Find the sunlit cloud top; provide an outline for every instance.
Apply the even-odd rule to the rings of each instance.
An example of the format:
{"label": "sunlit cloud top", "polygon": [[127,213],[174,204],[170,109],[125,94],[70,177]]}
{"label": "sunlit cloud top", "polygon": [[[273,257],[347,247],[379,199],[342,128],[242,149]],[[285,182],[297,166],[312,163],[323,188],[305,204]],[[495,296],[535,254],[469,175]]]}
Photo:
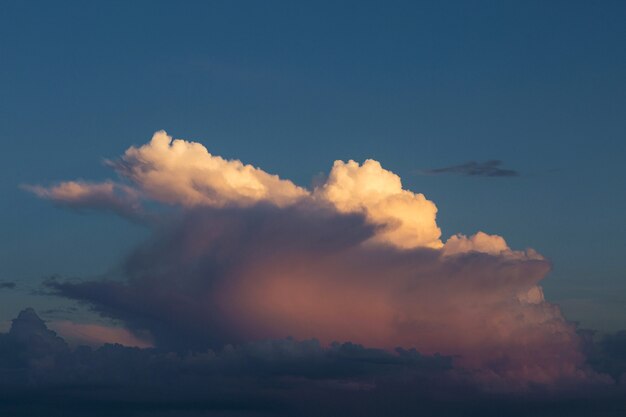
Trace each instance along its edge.
{"label": "sunlit cloud top", "polygon": [[125,182],[106,181],[99,183],[80,181],[67,181],[47,187],[39,185],[27,185],[23,187],[39,196],[71,207],[83,209],[107,209],[130,218],[142,213],[141,200],[150,200],[184,208],[205,207],[245,207],[261,203],[284,207],[302,203],[334,207],[339,213],[361,213],[377,229],[370,242],[390,245],[406,249],[424,247],[444,250],[447,255],[472,251],[488,253],[513,253],[502,237],[489,235],[483,232],[469,238],[461,235],[452,236],[445,244],[441,241],[441,231],[436,222],[437,206],[422,194],[405,189],[399,176],[381,166],[377,160],[369,159],[360,164],[354,161],[335,161],[325,183],[319,185],[311,191],[261,169],[237,160],[228,160],[210,153],[203,144],[173,138],[164,131],[157,131],[148,144],[137,147],[130,147],[119,159],[106,161]]}

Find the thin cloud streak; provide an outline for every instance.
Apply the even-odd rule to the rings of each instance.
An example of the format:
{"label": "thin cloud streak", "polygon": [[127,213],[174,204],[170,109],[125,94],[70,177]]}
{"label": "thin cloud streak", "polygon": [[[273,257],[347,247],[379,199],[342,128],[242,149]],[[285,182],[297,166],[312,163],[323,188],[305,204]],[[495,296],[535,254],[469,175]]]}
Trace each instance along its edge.
{"label": "thin cloud streak", "polygon": [[447,167],[424,170],[420,171],[421,173],[430,175],[451,174],[466,176],[495,177],[515,177],[520,175],[518,171],[510,169],[506,169],[502,167],[503,162],[500,160],[487,160],[489,161],[482,162],[470,161],[466,163]]}

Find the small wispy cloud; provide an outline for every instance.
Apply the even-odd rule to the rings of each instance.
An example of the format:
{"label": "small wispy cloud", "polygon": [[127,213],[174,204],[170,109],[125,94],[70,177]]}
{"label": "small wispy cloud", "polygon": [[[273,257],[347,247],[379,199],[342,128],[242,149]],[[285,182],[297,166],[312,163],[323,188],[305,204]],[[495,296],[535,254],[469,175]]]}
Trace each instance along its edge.
{"label": "small wispy cloud", "polygon": [[112,212],[126,218],[137,220],[141,220],[143,216],[139,193],[131,187],[111,181],[106,181],[102,183],[93,183],[82,181],[65,181],[49,187],[24,184],[19,187],[36,195],[41,198],[50,200],[58,204],[80,210],[103,210]]}
{"label": "small wispy cloud", "polygon": [[424,170],[419,171],[423,174],[431,175],[446,174],[452,174],[468,176],[497,177],[514,177],[520,175],[518,171],[504,168],[502,160],[487,160],[489,161],[482,162],[470,161],[462,164],[439,168]]}
{"label": "small wispy cloud", "polygon": [[3,281],[5,282],[0,282],[0,289],[13,289],[16,287],[16,283],[14,282],[9,282]]}

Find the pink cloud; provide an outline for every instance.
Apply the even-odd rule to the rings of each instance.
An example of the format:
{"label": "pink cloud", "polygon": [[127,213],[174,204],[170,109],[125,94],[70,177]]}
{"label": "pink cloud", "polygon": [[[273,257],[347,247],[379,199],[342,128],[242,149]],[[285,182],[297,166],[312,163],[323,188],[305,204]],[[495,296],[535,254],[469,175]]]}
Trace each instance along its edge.
{"label": "pink cloud", "polygon": [[123,327],[114,327],[95,324],[80,323],[76,323],[69,321],[55,321],[47,323],[49,328],[55,331],[71,344],[78,345],[100,346],[106,343],[123,345],[123,346],[144,348],[153,347],[152,343],[148,337],[141,338]]}

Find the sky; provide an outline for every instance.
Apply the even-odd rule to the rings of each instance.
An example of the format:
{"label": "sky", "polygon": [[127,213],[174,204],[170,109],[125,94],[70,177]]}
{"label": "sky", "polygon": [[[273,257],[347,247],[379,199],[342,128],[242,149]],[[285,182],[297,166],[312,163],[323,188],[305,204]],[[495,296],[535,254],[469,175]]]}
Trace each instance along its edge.
{"label": "sky", "polygon": [[[28,306],[36,309],[24,321],[44,335],[37,314],[69,344],[110,342],[169,350],[214,349],[219,357],[224,343],[249,351],[306,351],[300,370],[321,354],[337,367],[331,341],[354,343],[377,358],[398,346],[428,355],[463,355],[464,360],[432,366],[481,370],[471,381],[445,378],[444,387],[493,386],[486,369],[511,387],[559,380],[573,366],[586,382],[598,383],[607,372],[619,381],[619,356],[601,356],[623,341],[620,330],[626,329],[626,192],[626,49],[626,4],[621,1],[256,2],[228,1],[41,2],[0,1],[0,302],[0,330],[10,342],[12,321]],[[598,332],[594,355],[572,342],[585,328]],[[545,374],[520,375],[523,364],[548,369]],[[104,366],[106,353],[94,350],[93,366]],[[67,347],[51,337],[54,354],[66,354]],[[499,359],[510,366],[496,367],[494,356],[503,349],[510,353]],[[508,325],[516,331],[491,338],[490,333]],[[324,396],[304,386],[299,396]],[[253,345],[268,338],[275,341],[271,348]],[[295,336],[288,348],[276,339]],[[563,352],[563,362],[550,360],[556,351]],[[341,305],[344,297],[356,300],[348,306]],[[318,339],[313,349],[303,341]]]}

